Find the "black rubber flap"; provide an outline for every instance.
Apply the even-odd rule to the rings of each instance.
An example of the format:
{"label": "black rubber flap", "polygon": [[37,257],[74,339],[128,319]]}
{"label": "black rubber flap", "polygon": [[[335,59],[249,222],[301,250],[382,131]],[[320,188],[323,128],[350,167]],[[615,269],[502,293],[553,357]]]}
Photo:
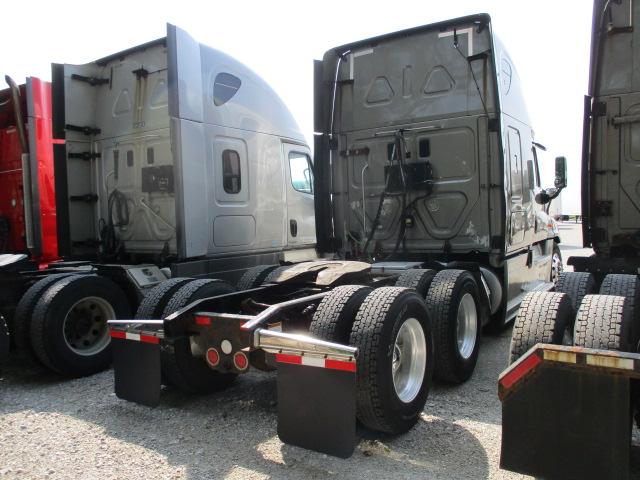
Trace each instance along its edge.
{"label": "black rubber flap", "polygon": [[548,362],[541,365],[537,373],[504,398],[502,406],[502,425],[501,468],[546,479],[628,479],[631,429],[630,388],[629,379],[593,369],[589,371],[552,366]]}
{"label": "black rubber flap", "polygon": [[123,399],[152,407],[158,405],[160,397],[161,379],[160,345],[122,339],[112,338],[112,345],[114,361],[115,392],[118,397]]}
{"label": "black rubber flap", "polygon": [[278,363],[277,391],[278,395],[278,436],[285,443],[343,458],[349,458],[354,451],[356,440],[356,373],[352,372],[301,365]]}

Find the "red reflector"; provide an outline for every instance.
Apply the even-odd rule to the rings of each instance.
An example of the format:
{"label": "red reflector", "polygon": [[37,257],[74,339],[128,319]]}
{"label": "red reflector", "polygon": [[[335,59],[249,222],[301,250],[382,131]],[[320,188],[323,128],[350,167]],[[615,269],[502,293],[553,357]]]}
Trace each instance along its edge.
{"label": "red reflector", "polygon": [[248,359],[246,355],[242,352],[236,352],[234,355],[234,363],[237,369],[241,370],[245,370],[248,366]]}
{"label": "red reflector", "polygon": [[206,359],[209,364],[213,367],[217,366],[219,362],[219,355],[218,351],[214,348],[209,348],[206,353]]}
{"label": "red reflector", "polygon": [[210,317],[202,316],[196,316],[195,318],[195,322],[197,325],[201,325],[206,326],[211,325],[211,319]]}
{"label": "red reflector", "polygon": [[326,359],[325,362],[325,368],[352,372],[356,372],[356,363],[354,362],[340,361],[336,360]]}
{"label": "red reflector", "polygon": [[298,364],[302,364],[302,357],[297,355],[280,354],[276,354],[275,357],[277,362],[284,363]]}
{"label": "red reflector", "polygon": [[541,361],[540,357],[536,354],[532,354],[519,363],[516,367],[511,370],[500,380],[500,384],[506,389],[509,389],[530,371],[536,367]]}
{"label": "red reflector", "polygon": [[140,337],[140,341],[142,342],[154,344],[159,344],[161,340],[157,337],[150,335],[145,335],[141,334]]}
{"label": "red reflector", "polygon": [[110,330],[110,335],[112,338],[125,339],[126,337],[126,332],[119,330]]}

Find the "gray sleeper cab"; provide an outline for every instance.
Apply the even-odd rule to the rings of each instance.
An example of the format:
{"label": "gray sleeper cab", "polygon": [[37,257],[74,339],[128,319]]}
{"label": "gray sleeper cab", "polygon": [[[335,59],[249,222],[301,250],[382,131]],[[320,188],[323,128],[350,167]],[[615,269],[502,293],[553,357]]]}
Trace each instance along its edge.
{"label": "gray sleeper cab", "polygon": [[[548,289],[554,250],[558,256],[556,227],[544,204],[535,200],[542,190],[532,129],[515,65],[494,32],[488,15],[478,15],[381,36],[329,50],[316,65],[315,163],[318,182],[316,204],[319,250],[336,252],[341,258],[450,262],[455,261],[474,262],[481,267],[494,297],[492,312],[502,322],[512,318],[525,292],[535,289]],[[398,163],[408,174],[404,181],[398,173]]]}
{"label": "gray sleeper cab", "polygon": [[[113,241],[101,247],[104,254],[120,249],[128,259],[168,260],[175,275],[197,276],[212,275],[237,279],[243,268],[284,259],[283,251],[314,247],[315,239],[310,151],[295,121],[278,96],[259,76],[228,55],[199,43],[179,28],[168,24],[166,37],[84,65],[53,65],[54,128],[56,136],[66,141],[56,149],[58,208],[61,253],[71,257],[95,255],[97,241],[109,235],[109,223],[113,219]],[[314,254],[306,251],[303,258]]]}

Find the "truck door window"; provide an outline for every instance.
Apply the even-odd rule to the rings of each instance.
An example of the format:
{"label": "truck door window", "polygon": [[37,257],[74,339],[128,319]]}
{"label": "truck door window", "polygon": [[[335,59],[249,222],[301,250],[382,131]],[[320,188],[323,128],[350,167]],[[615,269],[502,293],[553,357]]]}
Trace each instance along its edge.
{"label": "truck door window", "polygon": [[520,134],[518,130],[517,130],[509,126],[508,133],[509,159],[510,177],[510,191],[511,197],[515,197],[522,198],[523,188],[522,190],[523,180]]}
{"label": "truck door window", "polygon": [[234,150],[227,149],[222,152],[223,174],[223,187],[225,192],[229,194],[236,194],[240,192],[241,188],[241,171],[239,154]]}
{"label": "truck door window", "polygon": [[308,155],[296,152],[290,152],[289,157],[289,162],[292,186],[297,191],[310,194],[313,194],[313,177],[311,161]]}

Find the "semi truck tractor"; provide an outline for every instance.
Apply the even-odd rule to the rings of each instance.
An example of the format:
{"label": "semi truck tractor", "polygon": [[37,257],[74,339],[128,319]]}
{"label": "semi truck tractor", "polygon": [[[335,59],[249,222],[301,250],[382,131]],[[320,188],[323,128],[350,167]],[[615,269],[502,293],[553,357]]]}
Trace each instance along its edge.
{"label": "semi truck tractor", "polygon": [[[233,284],[251,267],[316,258],[310,151],[294,119],[274,91],[252,71],[224,53],[199,45],[181,30],[169,24],[166,37],[83,65],[53,64],[51,86],[30,78],[26,87],[13,86],[0,97],[2,187],[0,193],[0,234],[3,240],[0,261],[0,305],[17,349],[31,353],[43,364],[64,375],[86,375],[105,368],[111,362],[110,339],[106,321],[112,319],[159,315],[157,296],[176,292],[191,280],[197,280],[195,293],[208,296],[235,290]],[[0,329],[0,345],[7,343],[4,325]]]}
{"label": "semi truck tractor", "polygon": [[[159,303],[134,319],[110,321],[114,358],[115,390],[118,397],[148,405],[158,405],[163,384],[197,394],[225,388],[251,368],[278,372],[278,433],[284,442],[347,458],[354,450],[356,418],[369,429],[395,434],[410,430],[422,412],[433,377],[456,385],[471,377],[477,361],[483,326],[501,327],[513,318],[526,292],[550,290],[559,261],[557,230],[545,207],[566,184],[566,160],[557,159],[555,187],[541,188],[535,141],[513,61],[493,32],[490,16],[479,14],[380,36],[331,49],[315,65],[315,161],[300,168],[292,188],[314,195],[318,260],[248,270],[240,280],[237,291],[215,296],[197,295],[198,281],[188,283],[176,292],[156,295]],[[203,105],[204,129],[214,120],[215,102]],[[189,70],[197,77],[211,78],[203,63],[197,63]],[[209,52],[200,46],[201,58]]]}
{"label": "semi truck tractor", "polygon": [[593,12],[589,88],[585,101],[582,166],[582,225],[584,246],[593,248],[594,254],[588,257],[571,256],[567,261],[576,271],[562,273],[555,292],[529,294],[524,300],[516,319],[511,341],[510,366],[500,375],[499,390],[503,412],[501,468],[549,479],[629,479],[633,423],[638,421],[640,365],[639,344],[640,337],[639,300],[640,176],[638,142],[640,131],[640,79],[635,66],[640,58],[637,27],[640,20],[640,5],[629,0],[609,1],[595,0]]}
{"label": "semi truck tractor", "polygon": [[[50,84],[34,77],[27,78],[26,83],[19,86],[8,75],[5,79],[10,88],[0,91],[0,273],[16,267],[34,270],[58,259],[51,119]],[[0,363],[8,358],[10,346],[8,326],[5,319],[13,320],[13,306],[19,301],[19,294],[11,285],[11,276],[0,275]],[[30,257],[29,267],[25,267],[25,258]]]}

